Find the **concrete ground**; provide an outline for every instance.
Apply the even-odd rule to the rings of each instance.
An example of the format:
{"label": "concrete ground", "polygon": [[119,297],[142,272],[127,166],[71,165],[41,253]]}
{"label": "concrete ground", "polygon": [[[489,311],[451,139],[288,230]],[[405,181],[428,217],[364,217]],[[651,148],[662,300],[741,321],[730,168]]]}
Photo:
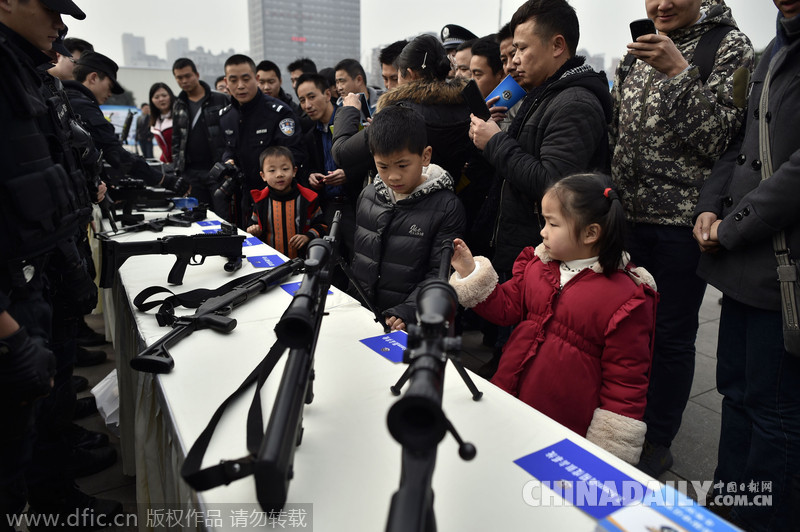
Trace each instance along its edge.
{"label": "concrete ground", "polygon": [[[722,294],[709,286],[700,313],[700,323],[696,345],[697,351],[695,376],[689,403],[684,414],[682,426],[672,446],[674,466],[658,480],[664,481],[711,481],[716,463],[716,453],[720,428],[721,396],[716,392],[715,384],[716,346],[720,308],[718,301]],[[127,512],[136,512],[135,478],[122,475],[120,460],[114,466],[98,474],[80,479],[78,483],[82,490],[92,495],[122,501]],[[463,335],[464,351],[462,360],[465,366],[474,370],[491,358],[491,349],[482,345],[480,332],[468,331]],[[115,368],[113,347],[109,344],[102,348],[109,354],[106,363],[88,368],[78,368],[75,373],[87,377],[92,388]],[[107,430],[101,417],[97,414],[78,422],[91,430],[103,431]],[[90,326],[99,332],[103,331],[102,315],[95,315],[86,319]],[[119,441],[111,432],[111,443],[119,452]],[[691,483],[687,483],[689,496],[695,496]],[[90,392],[83,392],[79,397],[87,396]]]}

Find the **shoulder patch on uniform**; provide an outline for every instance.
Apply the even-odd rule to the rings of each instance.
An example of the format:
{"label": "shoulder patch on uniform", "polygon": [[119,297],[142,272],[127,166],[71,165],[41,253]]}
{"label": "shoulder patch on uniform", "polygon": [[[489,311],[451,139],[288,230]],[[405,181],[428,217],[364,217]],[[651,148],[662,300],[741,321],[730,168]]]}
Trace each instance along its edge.
{"label": "shoulder patch on uniform", "polygon": [[296,128],[294,120],[290,118],[286,118],[279,123],[279,127],[282,133],[287,136],[292,136],[294,133]]}

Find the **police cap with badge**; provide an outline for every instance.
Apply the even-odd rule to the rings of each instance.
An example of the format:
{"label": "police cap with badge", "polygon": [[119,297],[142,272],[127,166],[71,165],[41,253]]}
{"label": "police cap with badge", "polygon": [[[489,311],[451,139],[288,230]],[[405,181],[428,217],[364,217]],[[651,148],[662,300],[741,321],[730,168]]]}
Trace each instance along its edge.
{"label": "police cap with badge", "polygon": [[443,27],[441,31],[441,41],[444,48],[448,51],[454,50],[462,43],[469,40],[477,39],[478,37],[470,31],[461,26],[453,24],[448,24]]}
{"label": "police cap with badge", "polygon": [[99,53],[91,51],[85,51],[75,64],[87,67],[94,72],[101,72],[112,79],[113,84],[112,89],[112,94],[120,94],[124,93],[123,87],[117,82],[116,77],[118,69],[118,65],[111,59]]}

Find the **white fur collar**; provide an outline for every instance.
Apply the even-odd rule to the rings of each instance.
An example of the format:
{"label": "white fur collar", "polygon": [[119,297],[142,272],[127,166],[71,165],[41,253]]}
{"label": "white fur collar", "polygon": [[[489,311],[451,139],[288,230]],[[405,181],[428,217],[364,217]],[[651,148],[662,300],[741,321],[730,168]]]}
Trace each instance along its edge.
{"label": "white fur collar", "polygon": [[[638,285],[645,284],[657,291],[655,279],[644,267],[627,268],[630,261],[630,256],[628,252],[624,252],[618,268],[627,274]],[[545,264],[551,262],[552,260],[544,244],[542,243],[535,248],[535,255]],[[603,270],[598,261],[589,268],[595,273],[602,274]]]}

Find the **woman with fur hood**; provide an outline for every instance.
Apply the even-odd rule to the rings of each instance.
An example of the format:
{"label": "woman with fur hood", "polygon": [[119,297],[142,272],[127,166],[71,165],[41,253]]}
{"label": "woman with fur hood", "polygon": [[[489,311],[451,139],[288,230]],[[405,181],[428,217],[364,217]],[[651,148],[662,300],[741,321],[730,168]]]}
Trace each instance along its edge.
{"label": "woman with fur hood", "polygon": [[563,425],[633,465],[639,460],[647,426],[643,420],[650,370],[657,298],[653,278],[644,268],[634,268],[623,249],[624,211],[607,175],[581,174],[561,179],[546,192],[541,203],[545,222],[540,246],[525,248],[513,265],[513,277],[501,285],[491,263],[481,256],[475,259],[462,241],[456,240],[452,263],[456,271],[451,280],[462,305],[473,308],[478,315],[501,326],[516,325],[503,351],[493,383]]}
{"label": "woman with fur hood", "polygon": [[[448,83],[446,78],[451,66],[450,61],[440,42],[433,36],[423,35],[416,38],[405,47],[397,59],[399,85],[381,96],[377,105],[377,112],[391,104],[410,107],[422,115],[426,124],[428,142],[433,149],[432,163],[442,167],[458,182],[472,149],[472,144],[469,138],[470,112],[461,94],[466,81],[459,79]],[[344,105],[336,112],[332,152],[333,158],[339,167],[351,167],[361,165],[371,157],[368,145],[369,127],[359,131],[360,121],[360,102],[357,95],[344,98]]]}

